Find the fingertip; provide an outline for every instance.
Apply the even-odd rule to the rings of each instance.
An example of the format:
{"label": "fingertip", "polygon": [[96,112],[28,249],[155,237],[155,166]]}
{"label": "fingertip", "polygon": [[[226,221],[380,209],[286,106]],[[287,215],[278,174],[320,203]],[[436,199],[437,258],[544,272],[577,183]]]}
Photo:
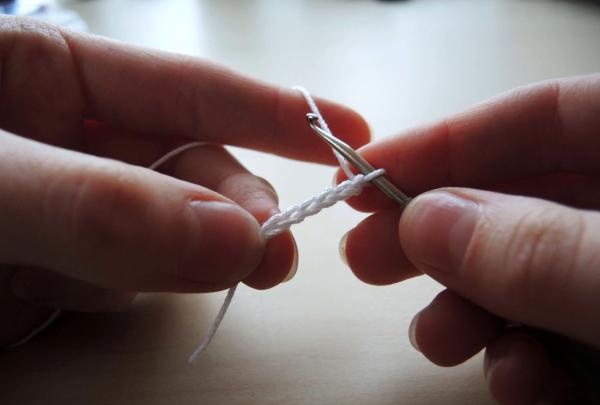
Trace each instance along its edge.
{"label": "fingertip", "polygon": [[229,284],[234,283],[242,279],[255,269],[260,260],[265,242],[260,232],[259,225],[255,218],[242,208],[231,203],[211,201],[197,201],[190,202],[187,208],[187,247],[183,253],[184,258],[178,272],[178,276],[183,280],[195,283],[205,283],[214,285]]}
{"label": "fingertip", "polygon": [[371,129],[364,117],[354,110],[348,107],[338,104],[320,101],[325,116],[334,134],[339,138],[343,140],[355,149],[367,144],[371,141]]}
{"label": "fingertip", "polygon": [[283,281],[285,283],[291,281],[295,276],[297,272],[298,268],[299,258],[299,254],[297,244],[293,238],[292,237],[292,241],[294,242],[294,255],[292,263],[291,268]]}
{"label": "fingertip", "polygon": [[253,288],[261,290],[268,289],[278,285],[285,280],[298,264],[296,253],[296,245],[293,236],[289,230],[268,240],[266,245],[260,262],[253,272],[244,279],[244,283]]}
{"label": "fingertip", "polygon": [[374,285],[386,285],[402,281],[420,274],[407,259],[400,246],[397,234],[397,225],[400,215],[400,211],[381,211],[365,219],[352,230],[345,235],[340,244],[340,250],[346,263],[360,280],[366,283]]}
{"label": "fingertip", "polygon": [[414,316],[409,325],[408,335],[409,337],[409,341],[410,343],[416,351],[421,352],[418,341],[416,333],[417,325],[419,320],[420,312]]}
{"label": "fingertip", "polygon": [[[295,274],[298,262],[298,257],[296,244],[291,232],[287,231],[266,241],[260,261],[252,272],[243,279],[244,283],[253,288],[262,290],[271,288],[279,284]],[[242,206],[255,217],[258,222],[262,224],[274,215],[280,212],[278,205],[278,196],[272,185],[265,179],[246,173],[232,177],[218,187],[218,191],[231,198]]]}
{"label": "fingertip", "polygon": [[488,381],[490,392],[494,398],[502,404],[532,404],[542,399],[544,392],[544,388],[552,372],[552,366],[549,358],[542,345],[532,337],[524,333],[509,331],[491,343],[486,351],[485,372]]}
{"label": "fingertip", "polygon": [[[285,135],[284,139],[270,147],[277,146],[278,154],[287,156],[292,158],[328,164],[335,164],[336,160],[331,151],[330,147],[320,139],[309,127],[305,116],[311,112],[311,107],[298,89],[279,88],[275,91],[277,100],[276,126],[276,135]],[[344,141],[354,148],[367,144],[371,139],[369,127],[364,118],[354,110],[341,104],[318,97],[313,97],[321,114],[336,137]]]}
{"label": "fingertip", "polygon": [[274,188],[266,179],[259,177],[247,172],[242,172],[229,176],[222,180],[216,188],[217,192],[234,201],[255,217],[259,223],[262,223],[275,214],[279,212],[278,204],[279,198]]}
{"label": "fingertip", "polygon": [[488,342],[499,334],[505,322],[500,319],[467,301],[448,290],[444,290],[425,308],[419,314],[412,326],[412,334],[415,345],[422,354],[435,364],[446,367],[454,366],[467,360],[484,348]]}
{"label": "fingertip", "polygon": [[[315,97],[315,101],[323,117],[336,137],[343,140],[354,148],[358,148],[370,142],[371,138],[371,129],[364,117],[355,110],[342,104],[319,97]],[[303,101],[305,108],[308,108],[307,102]]]}
{"label": "fingertip", "polygon": [[464,198],[457,193],[444,190],[435,190],[416,197],[410,202],[404,211],[399,223],[398,231],[401,245],[412,263],[423,271],[432,270],[449,274],[456,270],[462,261],[476,226],[479,210],[477,203],[472,200]]}

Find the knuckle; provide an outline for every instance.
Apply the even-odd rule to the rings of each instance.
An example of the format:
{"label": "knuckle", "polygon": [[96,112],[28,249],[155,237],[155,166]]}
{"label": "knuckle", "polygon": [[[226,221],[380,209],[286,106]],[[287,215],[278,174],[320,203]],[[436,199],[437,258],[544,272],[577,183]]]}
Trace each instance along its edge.
{"label": "knuckle", "polygon": [[272,194],[273,194],[274,198],[277,199],[277,192],[274,187],[268,180],[263,177],[259,176],[254,176],[257,182],[258,181],[261,185],[263,190],[267,191]]}
{"label": "knuckle", "polygon": [[100,249],[130,244],[133,239],[140,236],[137,231],[137,226],[146,214],[147,198],[142,189],[136,184],[135,177],[118,163],[117,165],[107,165],[98,170],[80,173],[75,178],[69,179],[70,191],[71,195],[67,198],[70,217],[68,221],[70,233],[74,241],[84,241],[96,249]]}
{"label": "knuckle", "polygon": [[585,224],[581,218],[569,211],[557,209],[535,211],[522,217],[510,233],[503,263],[503,271],[507,272],[505,289],[507,293],[519,300],[523,300],[523,309],[543,298],[542,290],[553,291],[552,300],[561,299],[556,294],[567,294],[575,269],[576,257],[581,245]]}
{"label": "knuckle", "polygon": [[[75,135],[79,128],[81,117],[81,106],[83,102],[82,80],[77,67],[77,61],[71,51],[67,38],[59,28],[37,20],[9,17],[0,19],[0,85],[4,101],[0,116],[0,124],[6,129],[18,134],[52,144],[59,143],[63,146],[72,147],[80,146]],[[36,115],[36,119],[31,119],[32,110]]]}
{"label": "knuckle", "polygon": [[46,24],[42,21],[19,17],[9,16],[2,16],[0,19],[0,30],[10,33],[17,34],[37,34],[39,33],[44,34],[52,30],[57,30],[52,25]]}
{"label": "knuckle", "polygon": [[253,205],[260,201],[264,201],[270,205],[278,205],[278,197],[273,187],[265,180],[250,173],[244,172],[228,175],[220,181],[216,188],[216,191],[235,201],[242,206],[246,206]]}
{"label": "knuckle", "polygon": [[41,21],[17,17],[2,17],[0,20],[0,49],[4,50],[17,51],[22,55],[28,55],[38,63],[40,57],[48,56],[50,51],[56,46],[67,48],[64,37],[59,28]]}

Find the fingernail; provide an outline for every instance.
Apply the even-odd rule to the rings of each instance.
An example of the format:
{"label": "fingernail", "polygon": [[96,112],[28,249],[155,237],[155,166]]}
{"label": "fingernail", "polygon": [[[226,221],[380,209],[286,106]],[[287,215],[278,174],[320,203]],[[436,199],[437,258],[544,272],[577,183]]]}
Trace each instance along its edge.
{"label": "fingernail", "polygon": [[414,199],[403,214],[400,223],[400,237],[405,251],[413,263],[420,264],[442,271],[451,271],[459,266],[466,251],[470,240],[475,228],[478,216],[478,206],[475,202],[446,191],[434,191],[422,195]]}
{"label": "fingernail", "polygon": [[240,280],[250,273],[259,263],[264,245],[264,241],[261,236],[258,222],[247,212],[240,207],[230,203],[210,201],[194,201],[189,204],[185,213],[187,234],[185,257],[179,271],[179,277],[193,282],[217,284],[229,284]]}
{"label": "fingernail", "polygon": [[256,177],[260,183],[261,182],[265,187],[266,185],[266,190],[264,190],[268,195],[272,201],[273,202],[277,205],[279,204],[279,197],[273,185],[267,180],[265,178],[256,176]]}
{"label": "fingernail", "polygon": [[492,374],[497,365],[501,363],[508,356],[510,352],[510,346],[511,342],[510,339],[502,339],[502,337],[499,341],[495,341],[487,347],[485,354],[483,365],[484,377],[489,381]]}
{"label": "fingernail", "polygon": [[412,320],[409,326],[409,340],[414,349],[420,352],[416,337],[416,329],[418,321],[420,314],[418,313]]}
{"label": "fingernail", "polygon": [[298,265],[298,250],[295,240],[294,242],[294,256],[292,264],[289,272],[283,282],[287,282],[293,279],[296,273],[297,273]]}
{"label": "fingernail", "polygon": [[346,247],[347,241],[350,231],[349,231],[344,234],[340,240],[339,246],[338,248],[340,257],[346,266],[348,266],[348,262],[346,252]]}
{"label": "fingernail", "polygon": [[499,359],[495,361],[488,363],[488,364],[484,369],[484,377],[486,381],[487,381],[489,385],[493,379],[493,375],[496,369],[503,361],[503,359]]}

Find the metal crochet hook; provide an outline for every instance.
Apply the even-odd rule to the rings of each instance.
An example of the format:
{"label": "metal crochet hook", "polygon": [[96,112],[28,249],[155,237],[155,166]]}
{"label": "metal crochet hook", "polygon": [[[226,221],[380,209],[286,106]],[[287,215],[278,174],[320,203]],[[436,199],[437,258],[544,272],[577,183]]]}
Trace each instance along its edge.
{"label": "metal crochet hook", "polygon": [[[321,128],[318,123],[319,118],[316,114],[308,113],[307,118],[310,127],[330,146],[347,160],[361,173],[366,175],[376,170],[372,165],[358,154],[354,149],[344,142]],[[405,207],[411,199],[396,187],[384,176],[380,176],[372,180],[372,183],[384,193],[388,197],[397,203],[402,207]]]}

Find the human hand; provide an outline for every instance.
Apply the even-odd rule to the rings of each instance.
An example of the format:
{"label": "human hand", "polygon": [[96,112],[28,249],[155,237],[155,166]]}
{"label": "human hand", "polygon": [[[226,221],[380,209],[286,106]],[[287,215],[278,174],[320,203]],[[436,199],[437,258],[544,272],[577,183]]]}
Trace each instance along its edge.
{"label": "human hand", "polygon": [[[350,267],[361,280],[376,285],[391,284],[424,273],[448,287],[413,319],[410,330],[411,341],[428,359],[442,366],[457,365],[486,347],[484,370],[492,395],[503,404],[530,404],[540,400],[563,401],[573,396],[600,401],[587,387],[598,382],[600,336],[600,137],[600,74],[540,84],[522,88],[499,97],[453,118],[363,147],[360,152],[374,167],[386,169],[388,178],[407,194],[417,196],[402,212],[374,187],[349,202],[361,211],[375,212],[347,234],[340,247]],[[579,371],[574,374],[568,363],[574,361]]]}
{"label": "human hand", "polygon": [[[0,229],[3,235],[0,245],[0,346],[17,341],[57,308],[87,311],[115,310],[128,304],[138,291],[206,292],[227,288],[241,280],[254,288],[267,288],[277,285],[295,270],[296,254],[295,243],[289,231],[264,243],[259,233],[259,224],[277,211],[277,194],[267,182],[251,174],[220,145],[228,143],[293,158],[331,164],[335,161],[327,147],[310,132],[305,123],[306,104],[301,95],[239,76],[221,67],[193,58],[136,48],[100,38],[68,32],[36,21],[0,17],[1,92],[0,107]],[[320,99],[319,103],[330,121],[354,146],[366,143],[369,137],[366,124],[357,114],[341,106]],[[161,167],[162,174],[144,168],[174,147],[194,140],[206,141],[212,144],[189,150]]]}

